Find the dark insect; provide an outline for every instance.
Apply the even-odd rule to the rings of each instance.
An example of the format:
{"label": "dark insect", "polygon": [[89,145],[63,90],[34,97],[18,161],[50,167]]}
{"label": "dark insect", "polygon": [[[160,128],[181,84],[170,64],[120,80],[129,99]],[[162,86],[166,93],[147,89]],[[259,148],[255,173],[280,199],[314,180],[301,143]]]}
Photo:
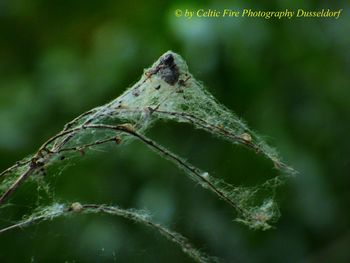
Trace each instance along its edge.
{"label": "dark insect", "polygon": [[172,54],[166,54],[161,60],[160,66],[162,63],[163,65],[163,66],[159,71],[160,76],[161,76],[164,81],[171,85],[175,85],[177,82],[179,78],[179,71],[177,66],[174,61],[174,58]]}
{"label": "dark insect", "polygon": [[40,167],[39,174],[39,175],[46,176],[47,172],[46,174],[46,170],[43,166],[41,169]]}
{"label": "dark insect", "polygon": [[133,96],[138,97],[140,94],[139,89],[135,88],[132,92]]}
{"label": "dark insect", "polygon": [[161,59],[162,63],[163,63],[168,66],[171,67],[174,63],[174,58],[172,54],[168,54],[166,55]]}
{"label": "dark insect", "polygon": [[175,64],[174,57],[172,54],[168,54],[161,58],[161,59],[159,64],[153,69],[148,72],[147,73],[148,77],[154,74],[158,74],[162,79],[170,85],[173,86],[178,82],[180,74],[177,65]]}

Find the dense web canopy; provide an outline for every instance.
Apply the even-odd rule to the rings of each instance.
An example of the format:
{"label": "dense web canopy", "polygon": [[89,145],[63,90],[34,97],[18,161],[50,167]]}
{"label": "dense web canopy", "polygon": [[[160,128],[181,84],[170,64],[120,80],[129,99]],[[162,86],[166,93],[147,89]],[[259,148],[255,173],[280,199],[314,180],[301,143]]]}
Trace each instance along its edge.
{"label": "dense web canopy", "polygon": [[[28,180],[35,180],[37,172],[57,162],[64,156],[68,162],[71,157],[95,147],[103,147],[104,144],[113,143],[117,146],[123,144],[132,139],[138,139],[163,157],[171,161],[185,171],[194,181],[212,192],[235,209],[237,213],[237,220],[255,229],[268,229],[272,223],[280,216],[274,198],[275,188],[281,184],[288,175],[292,175],[294,171],[283,163],[274,149],[270,147],[238,117],[224,106],[217,102],[213,96],[190,74],[186,63],[178,54],[168,51],[159,58],[150,68],[145,70],[140,80],[120,96],[107,104],[95,108],[84,113],[65,125],[63,130],[44,143],[35,154],[17,163],[1,173],[0,196],[0,203],[4,203],[22,183]],[[207,172],[195,167],[177,155],[147,137],[146,132],[156,121],[160,119],[187,123],[232,143],[244,146],[252,150],[270,160],[275,168],[281,171],[280,175],[254,187],[235,187],[213,177]],[[35,213],[35,217],[47,214],[48,208],[39,209]],[[265,193],[261,199],[260,191]]]}

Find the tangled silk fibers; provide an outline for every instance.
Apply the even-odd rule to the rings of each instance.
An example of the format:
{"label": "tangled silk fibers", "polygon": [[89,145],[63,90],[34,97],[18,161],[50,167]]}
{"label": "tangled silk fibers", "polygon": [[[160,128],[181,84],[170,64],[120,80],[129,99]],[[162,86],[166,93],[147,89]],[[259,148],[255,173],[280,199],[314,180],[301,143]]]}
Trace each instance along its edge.
{"label": "tangled silk fibers", "polygon": [[[95,108],[84,113],[65,125],[64,129],[44,143],[35,154],[14,165],[3,172],[0,177],[1,181],[0,188],[1,193],[0,204],[8,197],[27,179],[35,180],[35,174],[54,163],[64,155],[66,160],[78,153],[83,153],[93,147],[113,142],[117,145],[124,143],[131,139],[139,139],[163,157],[173,162],[186,172],[191,178],[205,188],[211,191],[234,208],[238,215],[237,221],[242,222],[255,229],[268,229],[271,223],[279,217],[278,209],[273,197],[275,188],[279,186],[287,176],[293,174],[294,170],[283,163],[274,149],[270,147],[238,117],[224,106],[218,103],[208,91],[190,74],[186,63],[178,54],[168,51],[157,60],[150,68],[145,70],[140,80],[120,96],[107,104]],[[235,187],[213,177],[208,173],[197,168],[159,144],[145,136],[145,132],[159,119],[189,123],[212,134],[235,144],[243,145],[270,160],[275,167],[281,171],[281,175],[255,187]],[[261,192],[265,193],[261,199]]]}

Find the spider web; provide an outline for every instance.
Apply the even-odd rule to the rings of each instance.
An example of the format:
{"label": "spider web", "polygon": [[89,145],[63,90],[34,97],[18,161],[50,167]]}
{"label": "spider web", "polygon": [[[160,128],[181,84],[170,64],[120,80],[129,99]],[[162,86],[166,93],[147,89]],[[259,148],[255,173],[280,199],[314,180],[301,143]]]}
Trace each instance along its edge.
{"label": "spider web", "polygon": [[[20,185],[28,181],[37,181],[48,193],[51,187],[45,184],[45,180],[38,180],[36,174],[64,158],[68,161],[94,147],[103,147],[104,144],[113,143],[117,146],[126,143],[131,140],[138,139],[163,157],[173,162],[184,171],[194,181],[233,207],[237,213],[236,220],[245,224],[254,229],[268,229],[279,217],[278,207],[274,199],[275,191],[285,180],[289,176],[295,173],[293,169],[285,165],[275,150],[267,144],[239,118],[231,111],[221,104],[190,74],[186,62],[176,53],[169,51],[164,54],[148,69],[144,70],[141,79],[117,98],[106,104],[87,111],[65,125],[64,129],[44,143],[35,154],[24,159],[3,172],[0,176],[0,192],[1,196],[0,203],[13,194]],[[187,162],[181,157],[147,137],[146,132],[158,120],[165,120],[187,123],[234,144],[243,146],[270,160],[273,165],[281,174],[260,185],[252,187],[238,187],[228,184]],[[47,214],[48,208],[39,206],[35,213],[35,217]]]}

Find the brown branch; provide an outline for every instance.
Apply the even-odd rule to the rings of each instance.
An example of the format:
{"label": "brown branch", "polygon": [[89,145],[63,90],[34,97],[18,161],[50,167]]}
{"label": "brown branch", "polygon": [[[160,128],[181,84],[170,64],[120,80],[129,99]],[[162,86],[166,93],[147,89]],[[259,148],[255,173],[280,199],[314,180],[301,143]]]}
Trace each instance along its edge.
{"label": "brown branch", "polygon": [[0,198],[0,204],[4,202],[4,200],[10,196],[28,177],[32,175],[41,164],[36,163],[32,161],[28,169],[21,175],[18,178],[10,187]]}
{"label": "brown branch", "polygon": [[[46,141],[39,149],[36,153],[31,159],[28,163],[30,163],[30,165],[28,169],[18,177],[16,181],[0,196],[0,204],[2,204],[20,185],[40,167],[44,166],[51,155],[58,153],[52,151],[47,148],[48,145],[53,142],[59,138],[68,134],[69,134],[85,129],[85,126],[80,126],[75,128],[68,130],[63,131],[57,134]],[[48,156],[46,156],[46,159],[41,159],[42,155],[43,157],[43,152],[47,152]],[[98,141],[94,143],[100,144],[105,142],[104,141]],[[107,140],[111,142],[111,139]],[[116,137],[113,138],[116,140]],[[91,147],[93,144],[92,142]],[[88,127],[91,128],[93,127]]]}
{"label": "brown branch", "polygon": [[54,152],[55,153],[60,153],[70,151],[80,151],[90,147],[99,145],[104,144],[108,142],[114,142],[118,144],[120,144],[121,140],[119,137],[114,136],[103,140],[101,140],[91,143],[80,146],[73,147],[60,149]]}
{"label": "brown branch", "polygon": [[[92,124],[88,125],[81,126],[68,130],[64,131],[52,137],[40,147],[38,153],[44,149],[52,142],[58,138],[71,133],[76,132],[83,129],[105,129],[117,131],[124,132],[137,138],[144,142],[146,145],[167,157],[173,161],[181,167],[188,171],[192,174],[201,182],[205,184],[208,188],[233,207],[238,211],[244,214],[247,213],[244,211],[227,196],[224,192],[219,189],[209,180],[201,175],[201,173],[194,167],[188,164],[171,152],[165,148],[157,144],[150,139],[138,133],[133,129],[131,125],[127,124],[118,125]],[[33,165],[24,173],[19,177],[16,181],[0,198],[0,204],[14,192],[19,186],[22,183],[34,172],[37,166]],[[98,141],[98,143],[103,143],[103,141]],[[56,152],[51,152],[49,153],[53,154]],[[110,141],[111,137],[107,140]]]}
{"label": "brown branch", "polygon": [[14,170],[19,167],[24,166],[29,163],[30,163],[31,160],[26,160],[28,161],[18,162],[17,162],[13,165],[2,172],[0,174],[0,178],[8,173],[10,173]]}
{"label": "brown branch", "polygon": [[[263,153],[268,159],[272,161],[276,169],[280,169],[283,168],[287,170],[291,174],[295,174],[296,171],[284,163],[277,159],[273,159],[267,155],[265,151],[257,144],[252,141],[250,137],[250,134],[244,133],[240,135],[237,135],[227,130],[223,127],[218,126],[204,120],[192,114],[184,112],[169,111],[159,110],[158,108],[146,107],[152,114],[155,113],[171,116],[176,116],[185,120],[206,130],[211,129],[210,132],[216,132],[226,138],[230,138],[232,141],[237,142],[253,150],[257,153]],[[129,108],[125,108],[121,109],[115,108],[115,110],[135,112],[141,112],[146,109]]]}
{"label": "brown branch", "polygon": [[61,204],[57,204],[42,210],[41,214],[34,215],[16,224],[0,229],[0,234],[16,229],[24,228],[24,227],[47,220],[51,220],[58,217],[72,215],[70,214],[91,213],[102,213],[122,217],[133,222],[140,223],[157,231],[163,236],[180,247],[185,254],[197,262],[205,263],[218,262],[218,259],[207,255],[194,247],[184,236],[165,227],[160,224],[153,222],[149,217],[144,215],[144,212],[133,211],[113,206],[90,204],[73,203],[69,206]]}

